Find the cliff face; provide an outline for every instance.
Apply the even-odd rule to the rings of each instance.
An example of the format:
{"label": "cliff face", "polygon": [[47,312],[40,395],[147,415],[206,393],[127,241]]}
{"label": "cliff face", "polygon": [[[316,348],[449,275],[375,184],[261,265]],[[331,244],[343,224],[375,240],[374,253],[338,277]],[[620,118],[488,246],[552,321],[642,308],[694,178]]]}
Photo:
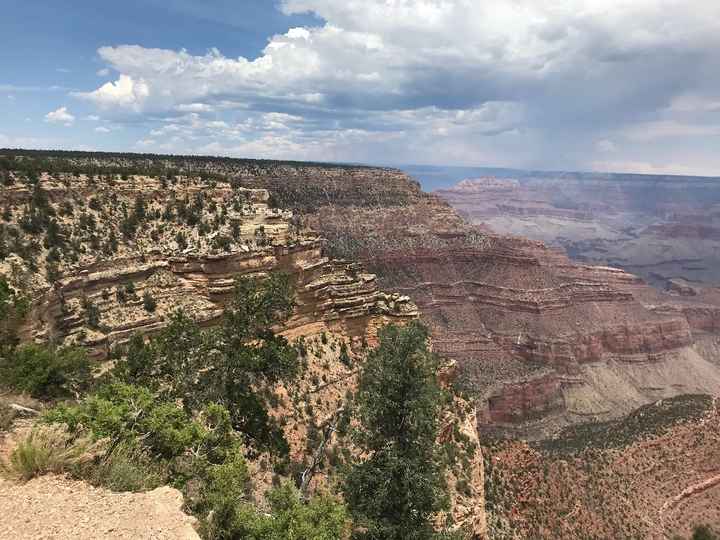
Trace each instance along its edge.
{"label": "cliff face", "polygon": [[716,178],[655,176],[651,175],[606,175],[586,173],[542,173],[527,171],[506,171],[498,177],[486,177],[463,181],[451,188],[439,190],[435,193],[474,223],[482,224],[499,233],[520,235],[563,247],[575,259],[590,263],[617,266],[639,275],[662,288],[677,277],[713,285],[720,284],[720,260],[717,254],[720,241],[720,201]]}
{"label": "cliff face", "polygon": [[[659,296],[635,276],[621,270],[573,263],[562,250],[536,241],[493,234],[464,220],[452,207],[438,197],[423,193],[416,182],[395,169],[182,158],[156,158],[153,163],[173,168],[177,176],[169,189],[157,179],[113,176],[111,187],[85,176],[45,178],[50,199],[61,201],[65,189],[81,200],[101,188],[102,212],[86,209],[109,228],[123,219],[122,205],[131,208],[141,186],[150,212],[162,212],[167,199],[191,201],[203,192],[202,222],[213,223],[219,218],[208,209],[214,206],[226,221],[211,232],[185,231],[188,247],[181,249],[176,240],[179,225],[162,229],[149,225],[143,238],[125,244],[107,261],[85,260],[83,255],[50,295],[43,326],[34,330],[72,337],[85,330],[84,339],[100,349],[142,326],[149,332],[164,323],[143,310],[140,300],[146,283],[164,310],[192,301],[191,311],[209,323],[219,314],[234,275],[284,269],[296,277],[299,306],[287,332],[321,321],[357,335],[371,333],[378,320],[416,315],[414,304],[432,331],[434,350],[458,362],[457,383],[479,399],[478,423],[484,428],[518,430],[541,437],[557,427],[589,418],[615,418],[653,400],[689,392],[720,392],[720,374],[693,346],[695,330],[713,327],[713,305],[676,294]],[[100,308],[102,333],[75,325],[84,318],[83,297]],[[133,297],[123,303],[103,301],[132,280]],[[141,166],[145,158],[107,157],[103,166]],[[334,261],[339,258],[359,261],[367,270]],[[98,164],[79,157],[71,163],[85,167]],[[231,247],[218,242],[217,236],[231,236]],[[190,170],[213,177],[191,180]],[[296,212],[270,209],[269,202]],[[121,197],[114,206],[109,197]],[[389,297],[378,290],[395,291]],[[514,189],[499,182],[499,189]]]}
{"label": "cliff face", "polygon": [[[340,189],[305,214],[308,223],[329,239],[328,249],[357,256],[378,276],[381,286],[409,295],[417,304],[424,321],[432,328],[435,350],[459,361],[460,383],[480,399],[479,423],[483,429],[517,431],[540,438],[560,426],[592,418],[599,420],[619,417],[644,404],[683,393],[720,392],[720,371],[691,347],[694,341],[689,319],[698,324],[690,309],[677,307],[675,295],[660,297],[639,278],[622,270],[572,263],[562,250],[535,241],[493,234],[465,222],[451,207],[435,196],[424,194],[407,178],[404,193],[397,195],[397,171],[364,170],[365,183],[375,191],[376,206],[357,206]],[[385,184],[394,186],[383,198],[378,198]]]}
{"label": "cliff face", "polygon": [[[95,272],[82,270],[56,283],[36,305],[37,318],[33,326],[33,335],[37,337],[51,336],[64,341],[80,342],[102,354],[134,333],[150,334],[163,327],[170,312],[181,308],[206,326],[217,322],[228,299],[232,297],[234,279],[238,276],[261,276],[274,271],[286,272],[292,276],[296,293],[297,308],[282,330],[289,335],[301,336],[309,326],[335,328],[353,337],[364,337],[372,343],[379,321],[403,320],[417,317],[417,310],[407,296],[383,293],[378,289],[375,276],[366,272],[357,264],[334,261],[322,256],[318,242],[308,242],[293,247],[277,246],[256,251],[202,256],[150,257],[117,261],[115,269]],[[100,311],[98,328],[88,328],[88,301]],[[159,305],[151,314],[144,308],[142,298],[149,293]],[[122,302],[117,301],[116,294],[129,286],[134,290],[132,297]]]}
{"label": "cliff face", "polygon": [[[150,334],[165,326],[168,314],[180,308],[207,326],[216,322],[232,292],[236,276],[261,276],[276,270],[291,274],[297,294],[297,308],[283,331],[302,336],[306,326],[334,327],[353,337],[374,338],[373,331],[383,321],[416,318],[417,310],[408,297],[380,292],[375,277],[357,264],[323,257],[321,238],[294,222],[293,213],[268,207],[269,193],[262,189],[233,188],[228,184],[211,184],[185,177],[163,190],[158,179],[136,177],[111,179],[111,185],[100,185],[91,178],[42,175],[39,185],[48,200],[48,213],[55,218],[65,238],[59,241],[61,252],[70,252],[72,257],[61,258],[52,284],[43,274],[51,264],[50,245],[35,255],[33,262],[41,267],[34,273],[29,262],[14,254],[4,259],[1,269],[34,297],[33,314],[23,332],[27,339],[50,339],[67,343],[81,343],[103,357],[113,345],[128,339],[135,332]],[[17,184],[6,190],[17,218],[34,197],[31,188]],[[160,213],[176,205],[195,204],[202,206],[189,224],[177,218],[162,219]],[[133,236],[124,235],[123,228],[141,199],[145,218]],[[109,254],[85,244],[100,244],[112,236],[117,244]],[[92,234],[84,235],[83,224],[92,223]],[[154,300],[152,310],[144,304],[146,295]],[[63,209],[70,203],[72,212]],[[87,208],[82,202],[93,201]]]}

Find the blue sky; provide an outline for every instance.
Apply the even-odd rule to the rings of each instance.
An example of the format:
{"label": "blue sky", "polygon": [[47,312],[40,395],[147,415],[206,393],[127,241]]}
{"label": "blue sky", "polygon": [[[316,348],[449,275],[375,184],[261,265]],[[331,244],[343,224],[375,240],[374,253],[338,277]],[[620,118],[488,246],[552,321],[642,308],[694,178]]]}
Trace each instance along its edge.
{"label": "blue sky", "polygon": [[[318,24],[318,19],[311,15],[285,16],[274,2],[266,0],[216,1],[202,3],[191,0],[167,2],[160,0],[128,0],[121,2],[102,0],[73,0],[71,10],[68,4],[54,0],[1,0],[0,34],[8,46],[0,48],[0,97],[0,113],[4,119],[0,131],[9,141],[30,142],[16,146],[57,147],[137,151],[134,144],[146,131],[143,126],[147,120],[141,117],[128,119],[107,137],[101,137],[93,130],[98,127],[88,116],[97,116],[96,107],[72,97],[69,93],[95,88],[110,78],[101,71],[107,67],[98,56],[97,50],[104,45],[132,43],[154,48],[186,49],[192,53],[203,54],[211,47],[217,47],[232,57],[260,55],[272,34],[286,32],[289,27]],[[65,106],[76,119],[72,126],[44,122],[45,114]]]}
{"label": "blue sky", "polygon": [[572,0],[551,3],[532,0],[277,0],[155,0],[97,1],[0,0],[0,115],[0,146],[166,152],[396,164],[409,163],[720,175],[720,9],[720,3],[703,0]]}

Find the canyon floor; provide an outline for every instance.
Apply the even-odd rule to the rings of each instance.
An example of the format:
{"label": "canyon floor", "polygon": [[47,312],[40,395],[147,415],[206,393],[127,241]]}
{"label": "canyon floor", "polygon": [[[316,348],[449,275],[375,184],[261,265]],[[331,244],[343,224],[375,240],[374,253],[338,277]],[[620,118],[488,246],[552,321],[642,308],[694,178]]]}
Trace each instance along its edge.
{"label": "canyon floor", "polygon": [[590,424],[569,429],[558,438],[534,444],[518,441],[497,441],[485,448],[488,483],[487,498],[491,527],[527,538],[689,538],[697,524],[709,524],[715,527],[720,523],[720,436],[717,400],[706,396],[682,396],[643,407],[622,420],[605,424]]}

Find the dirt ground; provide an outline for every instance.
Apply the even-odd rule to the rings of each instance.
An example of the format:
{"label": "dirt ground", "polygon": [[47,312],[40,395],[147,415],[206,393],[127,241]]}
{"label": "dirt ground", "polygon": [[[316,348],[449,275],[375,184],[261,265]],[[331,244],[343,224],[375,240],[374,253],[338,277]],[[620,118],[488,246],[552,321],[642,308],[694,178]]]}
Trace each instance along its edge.
{"label": "dirt ground", "polygon": [[147,493],[115,493],[91,486],[86,483],[59,476],[49,475],[23,483],[15,483],[0,479],[0,538],[19,540],[71,539],[80,540],[100,539],[195,540],[200,539],[193,527],[194,519],[181,511],[182,497],[178,491],[168,487],[163,487]]}
{"label": "dirt ground", "polygon": [[[89,540],[110,539],[155,540],[200,540],[194,526],[196,519],[182,512],[183,499],[180,492],[167,486],[145,493],[116,493],[63,476],[47,475],[24,483],[6,480],[0,477],[0,539],[25,540]],[[29,431],[31,422],[20,420],[11,433],[0,433],[0,458],[6,458],[18,439]]]}

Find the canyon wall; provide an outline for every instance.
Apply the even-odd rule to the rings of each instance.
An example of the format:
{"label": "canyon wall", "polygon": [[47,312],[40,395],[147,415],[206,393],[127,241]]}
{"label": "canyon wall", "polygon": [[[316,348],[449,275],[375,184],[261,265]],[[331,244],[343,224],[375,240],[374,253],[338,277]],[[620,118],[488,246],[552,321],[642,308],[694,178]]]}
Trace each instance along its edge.
{"label": "canyon wall", "polygon": [[520,235],[563,247],[575,260],[624,268],[661,287],[666,287],[672,279],[682,278],[707,285],[720,285],[720,197],[717,178],[640,175],[606,175],[587,173],[543,173],[527,171],[506,171],[496,175],[461,181],[451,188],[440,189],[436,193],[471,221],[503,234]]}
{"label": "canyon wall", "polygon": [[[319,320],[352,321],[354,315],[378,314],[398,318],[415,315],[415,305],[432,332],[434,350],[457,362],[457,385],[477,398],[479,427],[542,437],[565,425],[589,419],[612,419],[653,400],[685,393],[720,392],[720,374],[710,358],[703,357],[693,345],[700,326],[712,329],[712,302],[681,294],[660,295],[632,273],[570,261],[563,249],[532,240],[496,234],[465,219],[439,196],[423,193],[417,183],[397,169],[165,157],[151,162],[172,168],[179,177],[191,170],[228,179],[227,191],[268,190],[267,200],[246,207],[238,248],[246,254],[179,253],[165,234],[159,243],[160,249],[176,249],[171,259],[166,254],[149,262],[164,264],[179,284],[170,288],[181,292],[185,286],[201,292],[195,311],[212,319],[228,282],[227,268],[259,273],[275,267],[291,270],[305,295],[321,294],[307,301],[300,297],[297,319],[299,325],[305,309]],[[102,158],[105,166],[143,166],[144,157],[113,156]],[[332,260],[359,261],[369,276],[350,267],[340,268]],[[294,210],[281,220],[267,203]],[[314,289],[320,273],[337,282]],[[71,158],[76,166],[90,166],[83,156]],[[257,230],[269,244],[257,245]],[[263,198],[267,195],[244,195],[244,199]],[[398,296],[378,294],[377,290],[391,291]],[[175,293],[174,304],[187,295]],[[198,190],[209,190],[209,179]],[[316,275],[306,270],[317,265]],[[130,320],[122,313],[116,318]]]}
{"label": "canyon wall", "polygon": [[[262,189],[233,188],[228,184],[212,185],[185,180],[173,189],[163,191],[157,179],[137,177],[112,180],[112,186],[99,186],[85,175],[67,182],[43,174],[41,183],[53,214],[60,215],[63,203],[112,197],[114,206],[130,208],[140,196],[149,214],[182,197],[191,200],[202,192],[204,204],[222,205],[232,229],[232,243],[218,247],[212,243],[228,226],[202,235],[195,227],[180,223],[151,224],[130,240],[115,230],[125,215],[100,203],[60,219],[61,227],[71,230],[90,215],[104,237],[113,234],[120,239],[117,252],[110,255],[94,254],[81,243],[81,256],[74,261],[62,261],[61,276],[51,283],[42,279],[42,271],[31,276],[36,282],[25,288],[33,297],[33,313],[22,332],[28,339],[84,344],[99,357],[105,357],[114,345],[125,341],[136,332],[146,335],[156,332],[167,324],[169,316],[179,308],[206,326],[218,321],[228,300],[232,298],[235,280],[238,276],[264,276],[271,272],[285,272],[291,277],[296,294],[296,309],[281,331],[293,336],[332,327],[352,338],[373,342],[378,327],[385,322],[409,320],[418,316],[417,309],[407,296],[379,291],[376,277],[357,263],[331,259],[323,255],[323,240],[312,231],[294,226],[292,212],[269,208],[269,191]],[[30,202],[33,194],[28,187],[15,185],[2,192],[13,207],[21,208]],[[10,255],[0,265],[6,275],[32,274],[21,257]],[[156,305],[150,312],[144,305],[144,295],[151,295]],[[233,198],[239,196],[243,207],[232,209]],[[180,246],[174,238],[183,233],[187,246]],[[39,254],[37,258],[41,267],[50,263]],[[89,310],[97,311],[94,322],[89,321]],[[209,219],[212,213],[205,210],[200,220]]]}
{"label": "canyon wall", "polygon": [[[704,358],[692,348],[697,317],[690,316],[691,308],[677,304],[678,295],[659,295],[637,276],[615,268],[592,266],[571,261],[562,250],[537,241],[494,234],[465,221],[455,210],[438,197],[422,193],[411,179],[405,178],[405,192],[399,194],[397,170],[354,170],[353,183],[359,175],[375,194],[374,206],[358,205],[337,186],[319,206],[305,211],[306,221],[328,239],[328,250],[351,254],[364,262],[378,276],[381,286],[412,297],[433,334],[435,350],[459,361],[459,383],[480,399],[479,423],[482,429],[544,437],[561,426],[591,419],[602,420],[619,417],[648,402],[685,393],[720,392],[720,375],[711,358]],[[382,186],[393,186],[382,199]],[[280,180],[267,177],[267,186]]]}

